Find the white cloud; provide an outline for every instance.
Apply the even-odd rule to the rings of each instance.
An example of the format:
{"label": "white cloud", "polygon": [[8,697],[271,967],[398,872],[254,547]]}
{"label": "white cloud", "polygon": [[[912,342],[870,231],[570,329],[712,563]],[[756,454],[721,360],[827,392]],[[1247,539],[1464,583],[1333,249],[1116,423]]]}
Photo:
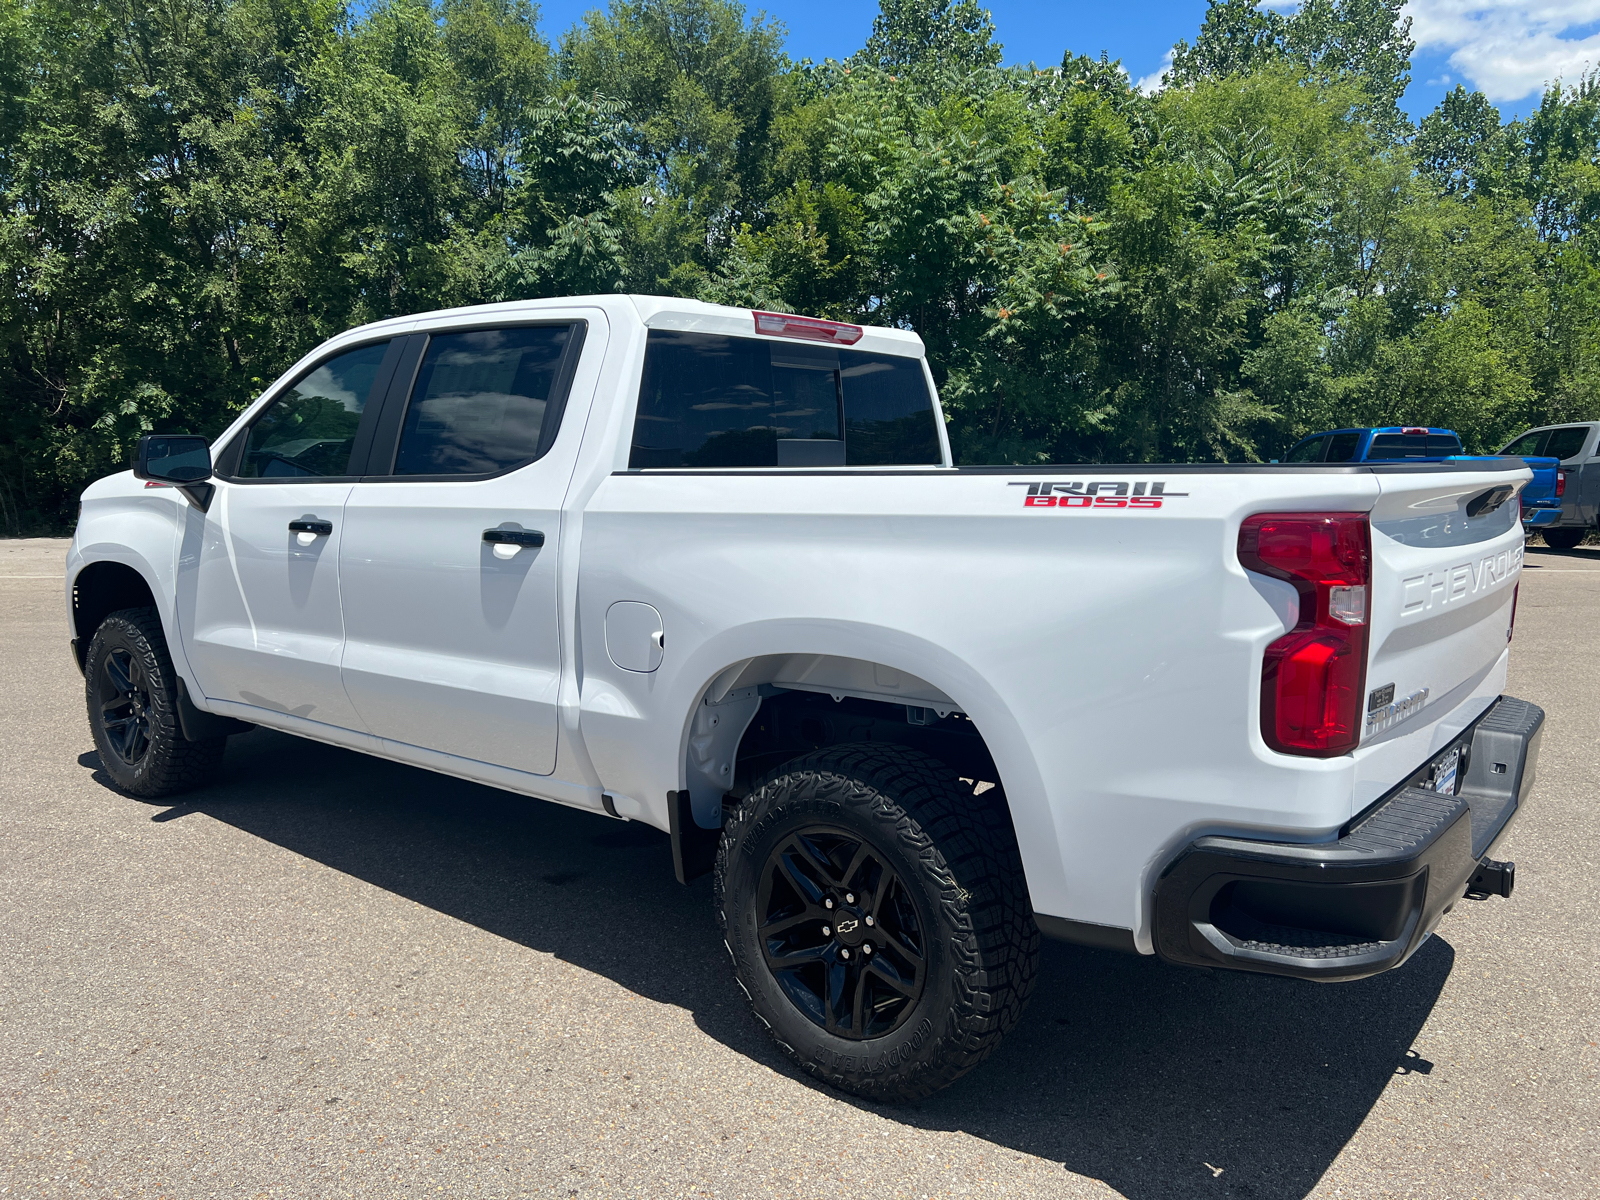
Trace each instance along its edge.
{"label": "white cloud", "polygon": [[1589,28],[1600,22],[1600,0],[1409,0],[1404,12],[1412,18],[1412,35],[1420,51],[1448,51],[1450,66],[1497,103],[1518,101],[1561,79],[1572,83],[1584,72],[1600,65],[1600,33]]}
{"label": "white cloud", "polygon": [[1171,49],[1167,49],[1162,64],[1155,72],[1139,79],[1135,85],[1136,89],[1145,95],[1151,95],[1161,90],[1164,74],[1171,69],[1175,52]]}

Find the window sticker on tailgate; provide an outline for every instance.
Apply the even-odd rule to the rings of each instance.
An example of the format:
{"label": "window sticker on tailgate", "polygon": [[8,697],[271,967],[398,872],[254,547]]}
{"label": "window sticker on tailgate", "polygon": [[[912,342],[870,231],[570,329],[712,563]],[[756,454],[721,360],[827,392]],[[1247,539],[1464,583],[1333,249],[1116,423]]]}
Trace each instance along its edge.
{"label": "window sticker on tailgate", "polygon": [[1188,492],[1168,492],[1164,481],[1138,481],[1097,480],[1093,481],[1051,482],[1012,481],[1007,486],[1028,488],[1023,500],[1024,507],[1076,511],[1091,509],[1096,511],[1145,510],[1162,508],[1164,500],[1187,496]]}

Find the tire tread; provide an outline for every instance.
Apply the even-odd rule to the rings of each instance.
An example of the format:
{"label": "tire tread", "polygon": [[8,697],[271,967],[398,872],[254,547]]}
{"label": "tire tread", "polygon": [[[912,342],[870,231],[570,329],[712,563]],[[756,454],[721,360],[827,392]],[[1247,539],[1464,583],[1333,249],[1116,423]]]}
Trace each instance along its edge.
{"label": "tire tread", "polygon": [[[191,742],[184,737],[178,715],[177,677],[157,610],[150,607],[119,610],[108,615],[96,631],[86,658],[86,693],[90,714],[90,728],[104,768],[122,790],[140,798],[153,799],[199,787],[213,778],[222,760],[226,744],[226,736]],[[92,716],[97,704],[95,678],[103,637],[109,632],[119,632],[143,653],[149,653],[146,663],[150,686],[152,733],[151,746],[138,770],[131,773],[120,770],[103,742],[103,736]]]}
{"label": "tire tread", "polygon": [[913,1071],[882,1074],[827,1072],[784,1042],[759,1008],[754,989],[739,980],[752,1009],[788,1058],[832,1085],[877,1100],[914,1100],[926,1097],[982,1063],[1019,1019],[1035,984],[1040,937],[1028,896],[1015,835],[999,788],[977,796],[961,788],[951,767],[920,751],[883,742],[839,745],[813,752],[767,773],[731,816],[722,833],[714,874],[717,920],[725,938],[728,934],[728,870],[737,844],[763,807],[815,776],[836,776],[856,785],[830,793],[874,808],[877,816],[891,820],[904,847],[921,860],[936,882],[945,921],[959,933],[953,944],[956,985],[936,1036],[941,1043],[938,1054]]}

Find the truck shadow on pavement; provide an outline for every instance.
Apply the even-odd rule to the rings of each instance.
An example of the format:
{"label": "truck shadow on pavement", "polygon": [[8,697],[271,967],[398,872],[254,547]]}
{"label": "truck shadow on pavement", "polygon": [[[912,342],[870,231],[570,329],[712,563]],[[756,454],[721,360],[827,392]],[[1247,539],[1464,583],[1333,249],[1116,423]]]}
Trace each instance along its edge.
{"label": "truck shadow on pavement", "polygon": [[[1002,1147],[1062,1163],[1134,1200],[1204,1195],[1297,1198],[1307,1195],[1371,1111],[1392,1075],[1433,1069],[1410,1049],[1451,971],[1455,952],[1435,937],[1401,970],[1354,984],[1322,986],[1267,977],[1169,967],[1157,961],[1045,942],[1038,987],[1022,1022],[989,1062],[942,1094],[918,1105],[857,1107],[918,1128],[962,1131]],[[796,1079],[740,1002],[711,915],[709,878],[681,887],[673,881],[667,837],[653,829],[542,803],[277,733],[258,731],[232,739],[220,782],[152,813],[157,823],[204,815],[513,942],[560,957],[650,999],[688,1009],[703,1033]],[[99,768],[92,752],[79,763]]]}

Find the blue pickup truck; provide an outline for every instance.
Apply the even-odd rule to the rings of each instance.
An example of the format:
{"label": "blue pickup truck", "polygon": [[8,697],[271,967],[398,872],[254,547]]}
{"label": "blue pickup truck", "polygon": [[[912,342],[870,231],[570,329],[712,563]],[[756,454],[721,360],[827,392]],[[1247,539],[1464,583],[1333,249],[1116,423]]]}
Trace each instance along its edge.
{"label": "blue pickup truck", "polygon": [[[1312,463],[1394,461],[1437,462],[1484,457],[1466,455],[1458,435],[1449,429],[1430,427],[1394,427],[1340,429],[1311,435],[1296,443],[1281,460],[1286,463]],[[1520,455],[1534,471],[1534,479],[1524,488],[1521,498],[1524,530],[1542,529],[1562,519],[1562,497],[1567,483],[1558,458]],[[1529,439],[1523,438],[1506,449],[1511,453]]]}

